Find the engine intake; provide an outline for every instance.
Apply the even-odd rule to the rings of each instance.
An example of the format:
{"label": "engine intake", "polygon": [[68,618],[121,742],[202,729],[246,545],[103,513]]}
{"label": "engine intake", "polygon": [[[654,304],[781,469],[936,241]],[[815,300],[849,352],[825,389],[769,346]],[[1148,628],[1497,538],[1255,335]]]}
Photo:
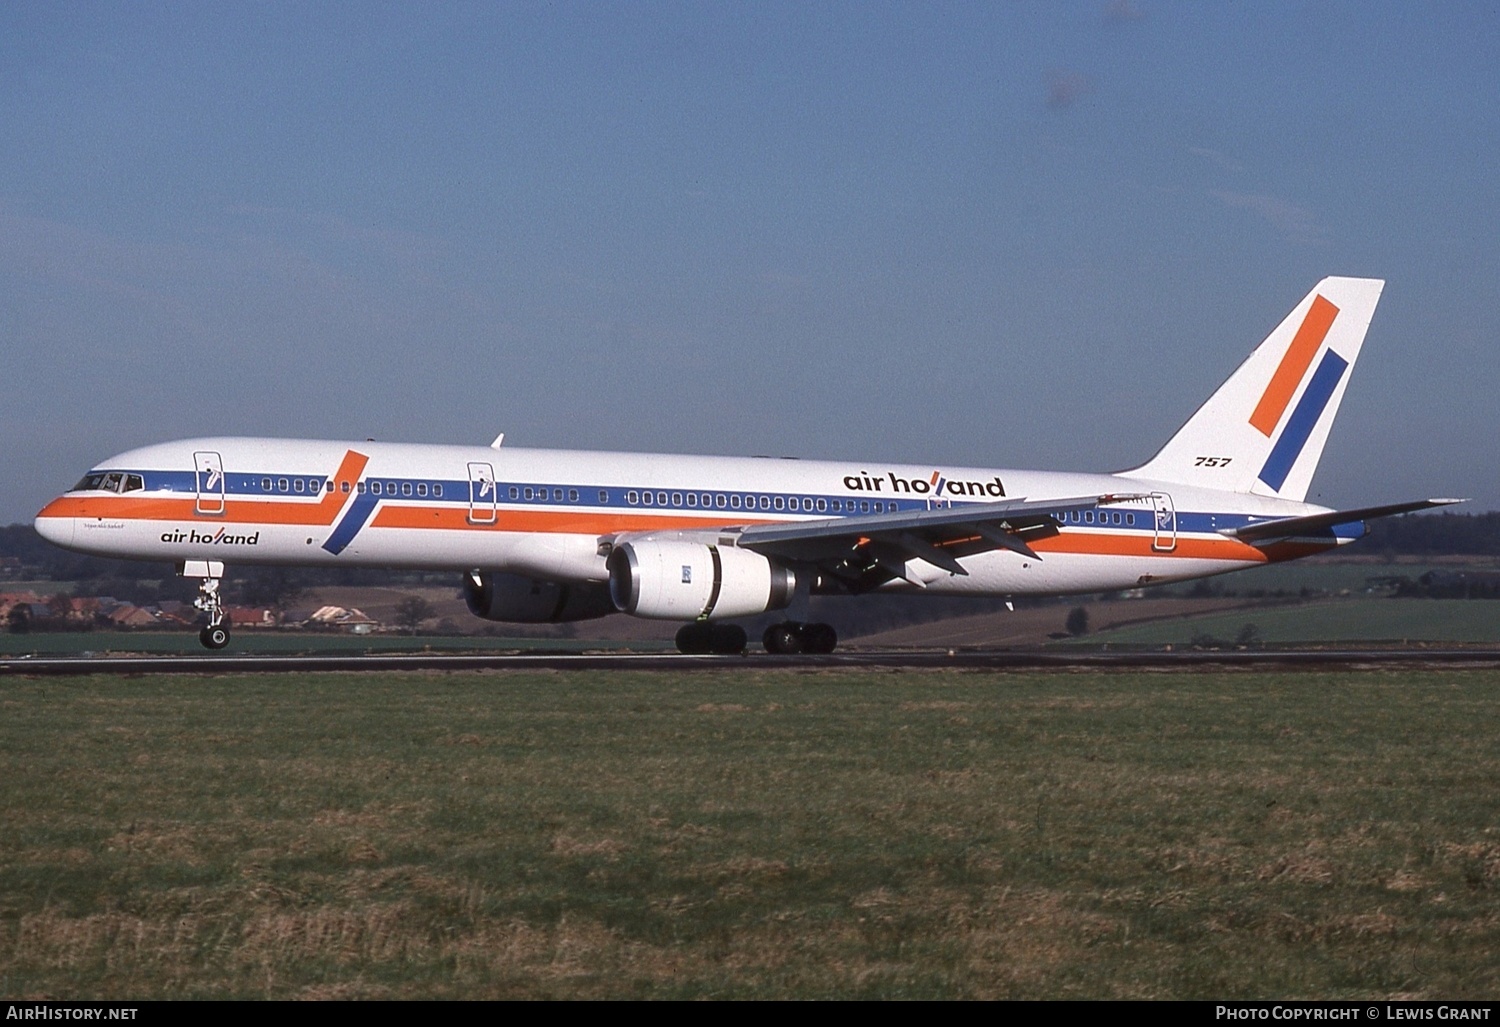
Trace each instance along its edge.
{"label": "engine intake", "polygon": [[516,623],[558,623],[599,618],[616,612],[607,587],[603,582],[564,583],[499,572],[475,572],[464,576],[463,591],[468,610],[476,616],[487,620]]}
{"label": "engine intake", "polygon": [[792,568],[745,549],[684,541],[668,540],[628,542],[616,546],[608,559],[610,597],[618,610],[638,617],[675,620],[749,616],[787,607],[796,591],[796,574]]}

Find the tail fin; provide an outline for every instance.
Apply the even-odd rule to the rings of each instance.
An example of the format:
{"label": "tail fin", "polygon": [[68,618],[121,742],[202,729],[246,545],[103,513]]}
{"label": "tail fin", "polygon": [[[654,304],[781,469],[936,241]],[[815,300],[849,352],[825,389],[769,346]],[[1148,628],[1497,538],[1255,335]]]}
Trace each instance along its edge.
{"label": "tail fin", "polygon": [[1303,501],[1385,282],[1381,280],[1331,277],[1323,279],[1147,464],[1121,473],[1125,476]]}

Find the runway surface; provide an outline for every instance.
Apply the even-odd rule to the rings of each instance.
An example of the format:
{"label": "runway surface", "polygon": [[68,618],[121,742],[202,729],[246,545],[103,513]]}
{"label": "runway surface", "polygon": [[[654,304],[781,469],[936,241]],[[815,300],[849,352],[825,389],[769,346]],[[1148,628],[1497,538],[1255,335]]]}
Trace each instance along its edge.
{"label": "runway surface", "polygon": [[1246,670],[1313,671],[1388,669],[1500,669],[1500,648],[1383,650],[1341,649],[1116,652],[1112,651],[1066,652],[1031,650],[851,651],[823,656],[777,656],[758,652],[735,656],[690,656],[673,653],[536,652],[491,654],[466,654],[241,656],[218,654],[140,657],[29,657],[0,659],[0,676],[133,675],[171,673],[191,674],[410,671],[584,670],[595,671],[853,670],[866,669],[1031,671],[1138,670],[1162,672],[1235,669]]}

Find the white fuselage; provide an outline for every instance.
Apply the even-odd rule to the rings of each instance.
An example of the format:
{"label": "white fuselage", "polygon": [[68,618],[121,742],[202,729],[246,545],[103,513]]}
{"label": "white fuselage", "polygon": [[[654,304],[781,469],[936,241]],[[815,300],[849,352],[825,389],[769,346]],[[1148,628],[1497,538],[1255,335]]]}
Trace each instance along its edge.
{"label": "white fuselage", "polygon": [[962,557],[963,575],[913,560],[912,574],[886,582],[881,589],[1006,596],[1095,592],[1199,577],[1307,554],[1358,536],[1350,534],[1257,547],[1219,533],[1254,519],[1321,513],[1325,508],[1269,497],[1109,475],[842,462],[256,438],[202,438],[142,447],[104,461],[75,489],[50,502],[34,522],[42,536],[67,548],[99,555],[163,561],[504,571],[559,582],[604,582],[609,548],[622,538],[714,531],[763,523],[812,521],[1026,498],[1033,501],[1126,493],[1138,498],[1064,515],[1058,534],[1033,542],[1034,557],[1003,547]]}

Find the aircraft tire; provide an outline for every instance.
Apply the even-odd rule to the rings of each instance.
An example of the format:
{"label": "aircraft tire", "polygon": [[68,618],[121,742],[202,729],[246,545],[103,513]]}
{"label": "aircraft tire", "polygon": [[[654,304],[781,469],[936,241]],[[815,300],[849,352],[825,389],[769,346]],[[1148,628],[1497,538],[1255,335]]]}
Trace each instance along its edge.
{"label": "aircraft tire", "polygon": [[769,654],[795,654],[801,652],[803,647],[799,625],[791,622],[783,622],[768,626],[762,638],[764,647]]}
{"label": "aircraft tire", "polygon": [[204,627],[200,632],[200,642],[206,648],[212,650],[219,650],[225,648],[230,642],[230,633],[228,629],[222,626]]}
{"label": "aircraft tire", "polygon": [[801,638],[801,651],[810,654],[831,654],[836,648],[838,639],[835,629],[826,623],[813,623],[803,625],[800,632]]}
{"label": "aircraft tire", "polygon": [[716,654],[729,655],[744,653],[748,639],[744,628],[738,625],[730,624],[713,624],[712,629],[711,651]]}
{"label": "aircraft tire", "polygon": [[675,645],[681,653],[691,655],[702,655],[712,652],[713,630],[707,623],[693,622],[682,626],[676,634]]}

